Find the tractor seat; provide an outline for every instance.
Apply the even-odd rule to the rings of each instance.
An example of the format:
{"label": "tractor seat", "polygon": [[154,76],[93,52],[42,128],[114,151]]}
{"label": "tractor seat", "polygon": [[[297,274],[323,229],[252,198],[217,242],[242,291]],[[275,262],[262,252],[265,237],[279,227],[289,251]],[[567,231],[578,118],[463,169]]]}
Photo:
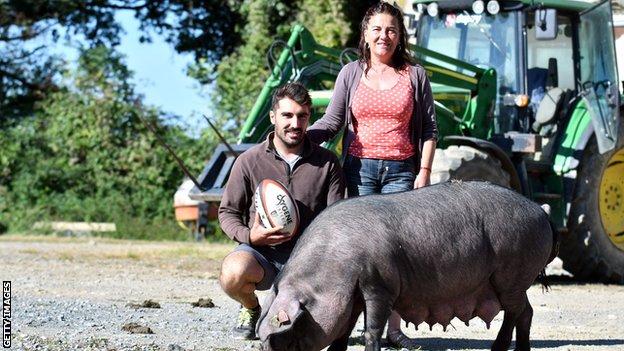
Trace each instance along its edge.
{"label": "tractor seat", "polygon": [[540,131],[544,125],[551,124],[554,120],[558,113],[562,104],[564,93],[563,89],[557,87],[548,90],[545,94],[543,98],[539,103],[535,116],[535,121],[532,126],[533,130],[536,132]]}

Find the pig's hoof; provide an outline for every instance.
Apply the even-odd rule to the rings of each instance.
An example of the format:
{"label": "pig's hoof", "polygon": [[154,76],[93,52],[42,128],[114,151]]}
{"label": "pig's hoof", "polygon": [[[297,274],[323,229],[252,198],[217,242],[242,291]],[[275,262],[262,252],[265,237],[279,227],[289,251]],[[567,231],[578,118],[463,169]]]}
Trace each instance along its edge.
{"label": "pig's hoof", "polygon": [[419,350],[421,347],[417,344],[416,340],[408,337],[403,333],[399,330],[392,331],[387,334],[387,341],[390,346],[394,348],[402,349],[415,350]]}

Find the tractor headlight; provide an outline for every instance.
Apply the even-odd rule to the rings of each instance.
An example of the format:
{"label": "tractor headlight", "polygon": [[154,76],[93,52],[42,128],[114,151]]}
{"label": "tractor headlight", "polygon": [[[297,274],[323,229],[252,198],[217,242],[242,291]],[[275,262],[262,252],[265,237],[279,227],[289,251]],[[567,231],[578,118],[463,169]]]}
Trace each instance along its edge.
{"label": "tractor headlight", "polygon": [[474,13],[475,14],[479,15],[483,13],[485,8],[484,1],[482,0],[475,0],[472,5],[472,9]]}
{"label": "tractor headlight", "polygon": [[424,13],[425,9],[425,5],[421,3],[417,3],[419,4],[412,4],[412,9],[417,13]]}
{"label": "tractor headlight", "polygon": [[490,0],[487,4],[487,9],[488,13],[492,15],[496,15],[500,10],[500,5],[498,1],[496,0]]}
{"label": "tractor headlight", "polygon": [[435,17],[438,15],[439,11],[438,4],[435,2],[433,2],[427,5],[427,12],[430,16]]}

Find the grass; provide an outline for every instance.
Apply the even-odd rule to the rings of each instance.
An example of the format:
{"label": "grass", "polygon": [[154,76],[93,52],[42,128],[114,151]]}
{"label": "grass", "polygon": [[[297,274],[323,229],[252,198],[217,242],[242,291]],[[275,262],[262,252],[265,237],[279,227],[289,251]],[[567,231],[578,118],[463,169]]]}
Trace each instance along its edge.
{"label": "grass", "polygon": [[20,253],[27,254],[31,254],[36,255],[41,253],[41,251],[40,250],[32,249],[23,249],[18,251]]}
{"label": "grass", "polygon": [[61,252],[56,256],[60,259],[66,261],[73,261],[75,257],[76,256],[71,253],[67,252]]}
{"label": "grass", "polygon": [[[32,227],[34,222],[73,221],[99,221],[115,223],[117,230],[113,232],[105,232],[85,234],[68,232],[63,234],[67,236],[86,236],[91,238],[96,237],[118,239],[156,241],[175,241],[186,242],[196,240],[190,230],[182,227],[173,217],[167,217],[149,218],[133,216],[124,213],[120,213],[118,208],[106,218],[83,216],[74,216],[58,214],[50,215],[45,208],[30,208],[26,210],[19,210],[15,209],[11,212],[2,208],[2,202],[0,198],[0,236],[6,233],[23,233],[45,235],[60,235],[54,233],[49,229],[42,228],[35,231]],[[210,242],[226,242],[230,240],[221,230],[217,220],[213,220],[208,224],[216,230],[206,239]],[[105,208],[91,211],[99,212],[109,210]]]}
{"label": "grass", "polygon": [[[221,260],[235,247],[235,243],[209,242],[190,242],[160,241],[152,242],[141,240],[116,239],[95,237],[61,237],[53,235],[34,235],[22,233],[20,234],[6,234],[0,236],[0,242],[13,242],[59,244],[52,250],[31,247],[20,249],[19,253],[60,259],[69,261],[74,260],[102,259],[109,260],[156,261],[176,259],[180,259],[196,261],[201,260]],[[80,245],[79,249],[74,245]]]}
{"label": "grass", "polygon": [[[145,234],[148,230],[137,232],[124,232],[122,228],[118,228],[117,232],[95,232],[83,234],[57,233],[45,230],[35,230],[11,231],[7,233],[0,233],[0,240],[7,241],[16,240],[23,241],[58,242],[64,240],[76,240],[89,242],[95,240],[103,240],[103,242],[135,241],[154,242],[195,242],[195,239],[190,232],[175,225],[171,228],[172,223],[168,223],[166,228],[159,226],[154,226],[148,231],[152,234]],[[207,237],[204,241],[210,243],[220,243],[227,244],[233,242],[217,227],[215,232]],[[213,226],[218,224],[212,223]]]}

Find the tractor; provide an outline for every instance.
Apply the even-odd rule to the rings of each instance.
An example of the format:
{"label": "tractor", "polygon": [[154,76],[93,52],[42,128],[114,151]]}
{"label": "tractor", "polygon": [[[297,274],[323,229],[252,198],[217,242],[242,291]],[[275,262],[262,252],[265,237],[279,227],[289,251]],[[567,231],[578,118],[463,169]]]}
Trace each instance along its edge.
{"label": "tractor", "polygon": [[[621,120],[622,108],[617,75],[610,2],[542,0],[502,1],[429,1],[413,0],[406,5],[406,20],[414,37],[412,53],[428,72],[433,87],[440,136],[433,165],[432,182],[440,182],[455,179],[488,181],[512,188],[539,203],[548,203],[552,209],[551,216],[562,237],[560,253],[565,269],[580,279],[624,284],[624,127]],[[276,41],[269,51],[269,62],[273,63],[272,71],[242,129],[236,145],[220,145],[199,177],[200,188],[196,186],[188,193],[191,199],[211,203],[219,201],[232,164],[238,153],[263,140],[271,129],[268,114],[271,92],[286,81],[301,81],[310,89],[314,108],[313,120],[321,115],[331,96],[331,87],[342,65],[356,58],[354,49],[339,50],[320,46],[303,26],[295,26],[288,41]],[[340,135],[324,145],[340,154]],[[275,49],[282,49],[278,57],[274,55]]]}

